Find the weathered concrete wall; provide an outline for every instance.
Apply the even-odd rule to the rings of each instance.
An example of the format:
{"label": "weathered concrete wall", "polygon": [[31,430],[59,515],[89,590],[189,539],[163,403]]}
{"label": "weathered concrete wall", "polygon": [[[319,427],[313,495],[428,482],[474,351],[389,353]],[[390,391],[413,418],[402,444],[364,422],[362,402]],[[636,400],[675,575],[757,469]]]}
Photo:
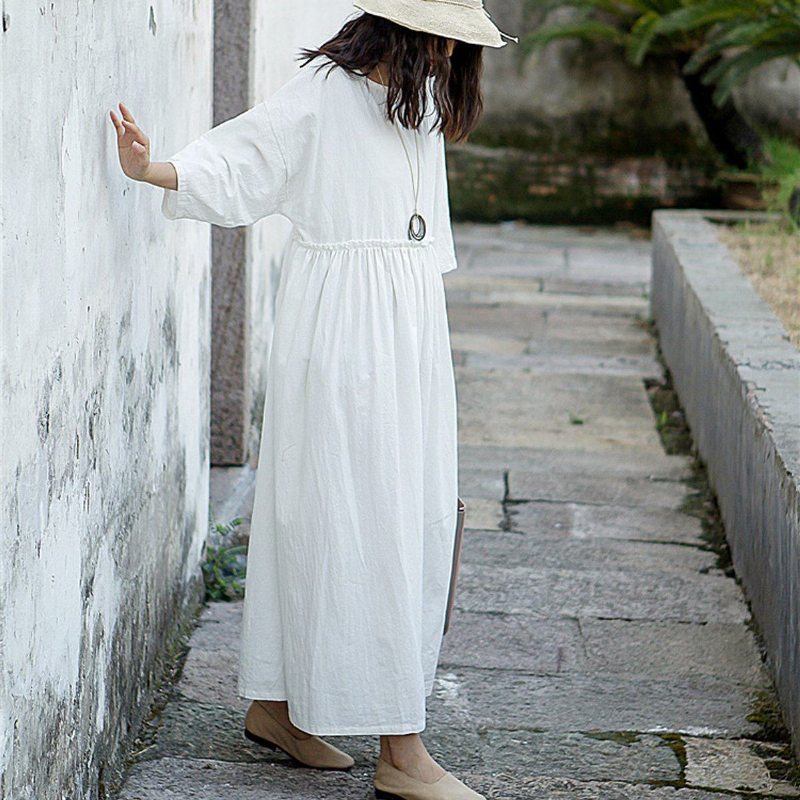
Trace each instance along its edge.
{"label": "weathered concrete wall", "polygon": [[[246,458],[250,420],[249,329],[250,312],[248,243],[250,231],[247,227],[227,228],[212,226],[212,330],[211,353],[211,456],[213,464],[242,464]],[[251,16],[253,3],[249,0],[215,0],[214,49],[214,126],[244,111],[250,106]]]}
{"label": "weathered concrete wall", "polygon": [[[521,48],[512,43],[498,50],[485,49],[485,113],[469,144],[451,145],[451,208],[456,219],[493,220],[519,217],[538,222],[610,222],[629,217],[647,225],[652,208],[677,206],[718,207],[721,196],[712,179],[721,162],[710,144],[679,76],[670,65],[650,63],[640,70],[627,63],[617,48],[605,43],[588,44],[573,40],[555,42],[523,59]],[[800,71],[796,66],[774,65],[753,76],[736,95],[744,111],[759,122],[777,125],[788,131],[800,131]],[[574,13],[567,8],[544,13],[535,4],[510,0],[487,0],[487,7],[502,31],[522,36],[546,23],[565,21]]]}
{"label": "weathered concrete wall", "polygon": [[4,0],[1,62],[2,223],[0,315],[0,442],[0,796],[5,800],[84,800],[116,780],[116,747],[133,735],[149,705],[159,654],[199,595],[199,559],[208,526],[209,228],[187,221],[168,223],[159,212],[160,194],[151,187],[130,182],[120,171],[109,112],[123,99],[151,138],[153,157],[165,156],[211,123],[211,0],[175,0],[169,3]]}
{"label": "weathered concrete wall", "polygon": [[[791,345],[779,320],[751,286],[702,213],[658,211],[653,216],[653,262],[651,306],[664,355],[719,503],[736,571],[743,582],[766,647],[786,721],[792,731],[796,750],[800,753],[800,491],[800,352]],[[734,218],[734,214],[714,214],[717,219]]]}

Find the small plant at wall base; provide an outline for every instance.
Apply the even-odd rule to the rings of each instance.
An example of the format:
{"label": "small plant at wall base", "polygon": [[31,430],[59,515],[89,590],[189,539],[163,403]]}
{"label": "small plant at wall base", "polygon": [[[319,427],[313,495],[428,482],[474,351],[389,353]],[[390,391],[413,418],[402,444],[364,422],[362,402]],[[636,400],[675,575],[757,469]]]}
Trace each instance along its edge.
{"label": "small plant at wall base", "polygon": [[800,223],[800,146],[789,140],[773,137],[764,140],[763,157],[760,162],[751,161],[750,170],[734,171],[724,171],[718,174],[718,180],[723,184],[723,197],[726,205],[735,208],[764,210],[780,214],[797,233]]}
{"label": "small plant at wall base", "polygon": [[247,545],[232,545],[227,543],[241,523],[241,518],[237,517],[226,524],[214,523],[213,528],[218,544],[205,544],[205,558],[202,568],[206,591],[206,601],[223,601],[241,599],[244,593],[244,580],[246,573]]}
{"label": "small plant at wall base", "polygon": [[767,183],[764,193],[766,210],[777,212],[789,218],[795,232],[800,231],[800,145],[782,139],[772,138],[765,142],[766,160],[757,167]]}
{"label": "small plant at wall base", "polygon": [[576,38],[588,41],[609,41],[623,49],[631,64],[642,66],[647,58],[667,60],[674,64],[711,142],[731,166],[745,168],[754,160],[759,162],[763,156],[761,135],[739,111],[731,97],[732,88],[757,67],[774,59],[787,58],[800,64],[800,5],[791,0],[615,0],[526,0],[536,10],[550,11],[562,7],[574,8],[577,17],[568,22],[545,25],[523,38],[521,54],[526,54],[557,39]]}

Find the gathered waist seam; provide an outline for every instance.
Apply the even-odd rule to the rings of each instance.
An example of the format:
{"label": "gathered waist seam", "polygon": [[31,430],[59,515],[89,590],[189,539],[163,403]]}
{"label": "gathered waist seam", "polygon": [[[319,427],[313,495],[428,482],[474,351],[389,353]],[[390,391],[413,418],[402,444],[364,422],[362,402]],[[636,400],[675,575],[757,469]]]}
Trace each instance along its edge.
{"label": "gathered waist seam", "polygon": [[433,240],[424,240],[420,241],[410,240],[375,239],[348,240],[321,242],[304,240],[296,232],[292,238],[296,244],[305,248],[315,250],[344,250],[370,248],[384,248],[388,247],[403,248],[413,248],[428,247],[433,244]]}

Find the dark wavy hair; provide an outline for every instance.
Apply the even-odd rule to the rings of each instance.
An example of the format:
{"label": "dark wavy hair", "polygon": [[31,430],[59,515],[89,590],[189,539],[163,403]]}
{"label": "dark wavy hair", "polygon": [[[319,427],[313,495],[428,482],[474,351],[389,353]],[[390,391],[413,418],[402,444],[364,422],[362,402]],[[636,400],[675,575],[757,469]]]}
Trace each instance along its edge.
{"label": "dark wavy hair", "polygon": [[[424,90],[426,80],[433,78],[433,101],[436,117],[434,128],[442,131],[447,141],[464,141],[477,124],[483,110],[483,100],[480,85],[483,47],[456,40],[452,55],[448,56],[448,41],[446,37],[412,30],[384,18],[366,12],[344,23],[336,34],[317,48],[302,48],[297,58],[301,67],[320,57],[330,59],[329,70],[338,66],[355,75],[368,75],[380,61],[388,64],[387,118],[408,128],[418,128],[427,112],[427,94]],[[317,70],[326,65],[318,64]]]}

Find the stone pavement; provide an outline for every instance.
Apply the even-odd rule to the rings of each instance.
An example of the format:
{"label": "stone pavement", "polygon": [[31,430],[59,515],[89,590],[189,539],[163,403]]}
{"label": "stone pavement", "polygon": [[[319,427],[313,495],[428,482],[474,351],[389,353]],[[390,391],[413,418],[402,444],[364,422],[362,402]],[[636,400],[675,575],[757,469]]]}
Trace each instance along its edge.
{"label": "stone pavement", "polygon": [[[800,790],[786,780],[788,746],[767,713],[774,700],[740,588],[711,547],[696,512],[690,458],[664,454],[643,381],[663,378],[648,328],[649,241],[615,232],[507,224],[455,226],[460,268],[445,277],[458,382],[461,492],[468,511],[456,616],[444,641],[424,741],[439,761],[489,799],[717,800],[721,797],[798,797]],[[153,743],[139,754],[119,800],[369,799],[378,737],[336,737],[332,740],[357,758],[352,773],[324,773],[293,766],[285,756],[253,746],[240,735],[246,703],[234,691],[241,605],[220,603],[205,608],[172,699],[160,713]],[[248,500],[253,470],[237,473],[216,473],[217,516],[222,519]]]}

